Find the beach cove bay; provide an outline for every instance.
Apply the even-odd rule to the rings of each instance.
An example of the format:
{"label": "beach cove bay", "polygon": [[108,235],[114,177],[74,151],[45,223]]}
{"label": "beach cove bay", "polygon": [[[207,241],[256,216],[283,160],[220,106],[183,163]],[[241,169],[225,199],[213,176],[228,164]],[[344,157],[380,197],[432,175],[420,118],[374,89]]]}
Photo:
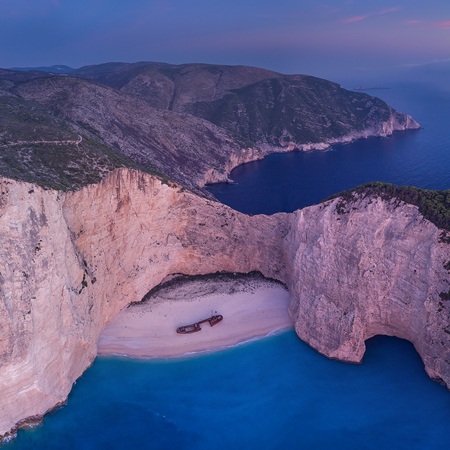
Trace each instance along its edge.
{"label": "beach cove bay", "polygon": [[[445,449],[450,439],[450,393],[428,378],[419,357],[410,343],[389,337],[375,337],[367,343],[367,353],[361,365],[351,365],[327,359],[310,348],[289,331],[269,338],[223,351],[186,358],[151,361],[100,357],[77,382],[66,405],[45,417],[44,422],[34,430],[20,431],[17,438],[4,448],[76,449],[136,447],[154,449],[190,448],[230,448],[350,448]],[[315,203],[328,196],[367,181],[384,181],[433,189],[448,189],[450,185],[450,132],[447,126],[450,119],[450,97],[447,92],[434,90],[431,86],[394,85],[389,89],[368,92],[386,100],[394,107],[414,116],[422,126],[421,130],[398,133],[388,138],[374,138],[334,147],[326,152],[296,153],[269,156],[265,160],[238,167],[230,176],[237,184],[211,186],[210,190],[223,202],[239,210],[252,214],[289,211]]]}

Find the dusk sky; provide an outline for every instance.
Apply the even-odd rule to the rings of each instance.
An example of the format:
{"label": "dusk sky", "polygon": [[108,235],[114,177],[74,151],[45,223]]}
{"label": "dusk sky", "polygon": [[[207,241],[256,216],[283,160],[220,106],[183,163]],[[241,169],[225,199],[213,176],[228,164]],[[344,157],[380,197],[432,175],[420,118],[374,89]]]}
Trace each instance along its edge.
{"label": "dusk sky", "polygon": [[306,73],[331,78],[350,72],[363,75],[371,72],[450,59],[450,2],[446,0],[419,0],[230,0],[225,1],[205,0],[0,0],[0,36],[1,42],[0,67],[29,66],[64,64],[74,67],[111,61],[160,61],[172,63],[199,62],[254,65],[286,73]]}

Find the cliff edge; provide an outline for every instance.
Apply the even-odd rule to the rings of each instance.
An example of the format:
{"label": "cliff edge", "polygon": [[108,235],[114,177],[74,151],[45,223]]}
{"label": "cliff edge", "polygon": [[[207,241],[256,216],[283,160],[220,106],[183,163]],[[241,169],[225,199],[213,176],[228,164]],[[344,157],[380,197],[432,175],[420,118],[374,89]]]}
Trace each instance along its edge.
{"label": "cliff edge", "polygon": [[422,216],[416,205],[370,196],[356,199],[342,208],[341,198],[293,213],[290,217],[290,230],[287,240],[291,252],[288,258],[291,262],[290,289],[295,295],[290,310],[295,322],[295,330],[300,337],[326,356],[350,362],[360,362],[365,352],[365,340],[379,334],[393,336],[409,340],[421,356],[430,377],[450,386],[450,303],[447,293],[450,287],[450,252],[448,235]]}
{"label": "cliff edge", "polygon": [[416,206],[372,196],[356,199],[342,208],[336,199],[289,214],[246,216],[218,203],[195,195],[173,182],[164,183],[158,177],[129,169],[117,169],[99,183],[68,193],[45,190],[29,183],[0,179],[0,293],[0,395],[2,399],[0,414],[0,435],[6,435],[28,420],[35,420],[66,399],[73,383],[95,358],[97,339],[105,324],[124,306],[140,299],[167,276],[176,273],[195,275],[221,271],[246,273],[254,270],[288,284],[292,298],[291,310],[299,336],[326,356],[357,362],[363,357],[365,340],[376,334],[389,334],[409,339],[420,353],[430,376],[450,386],[449,339],[450,235],[425,219]]}
{"label": "cliff edge", "polygon": [[285,280],[281,240],[286,231],[284,215],[251,217],[236,212],[218,203],[198,197],[175,183],[164,184],[159,178],[130,169],[119,169],[100,182],[72,193],[64,193],[42,189],[31,184],[5,179],[0,179],[0,294],[0,395],[2,399],[0,414],[0,436],[29,420],[34,421],[66,399],[73,383],[92,362],[96,355],[96,342],[105,324],[130,302],[139,300],[168,275],[179,272],[192,275],[223,271],[249,272],[258,270],[269,277]]}

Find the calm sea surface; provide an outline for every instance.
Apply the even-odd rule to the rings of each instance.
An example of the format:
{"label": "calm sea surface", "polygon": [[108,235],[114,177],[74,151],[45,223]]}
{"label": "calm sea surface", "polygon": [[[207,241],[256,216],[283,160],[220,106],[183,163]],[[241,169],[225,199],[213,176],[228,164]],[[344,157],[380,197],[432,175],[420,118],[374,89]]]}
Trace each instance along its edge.
{"label": "calm sea surface", "polygon": [[422,129],[396,133],[390,138],[372,138],[345,145],[335,145],[330,151],[296,152],[285,154],[273,154],[262,160],[240,166],[230,174],[236,184],[218,184],[210,186],[208,190],[224,203],[240,211],[252,214],[283,212],[291,212],[297,209],[317,203],[333,194],[369,181],[383,181],[401,185],[410,185],[430,189],[450,189],[450,93],[434,90],[430,87],[419,85],[406,85],[385,89],[369,90],[369,94],[381,97],[395,108],[412,115],[421,125]]}
{"label": "calm sea surface", "polygon": [[[369,340],[363,365],[350,365],[326,359],[300,341],[292,331],[221,352],[180,360],[150,362],[116,359],[99,358],[75,385],[67,405],[47,416],[42,425],[31,431],[20,431],[18,439],[4,447],[8,449],[258,449],[450,449],[450,392],[428,379],[420,359],[410,342],[380,336]],[[380,180],[401,184],[441,189],[450,189],[450,96],[427,87],[410,85],[369,92],[390,102],[393,106],[414,116],[423,126],[423,130],[399,133],[389,139],[372,139],[334,148],[328,152],[296,153],[270,156],[263,161],[242,166],[231,174],[237,184],[211,187],[211,191],[221,200],[237,209],[250,213],[289,211],[314,203],[334,193],[367,181]]]}

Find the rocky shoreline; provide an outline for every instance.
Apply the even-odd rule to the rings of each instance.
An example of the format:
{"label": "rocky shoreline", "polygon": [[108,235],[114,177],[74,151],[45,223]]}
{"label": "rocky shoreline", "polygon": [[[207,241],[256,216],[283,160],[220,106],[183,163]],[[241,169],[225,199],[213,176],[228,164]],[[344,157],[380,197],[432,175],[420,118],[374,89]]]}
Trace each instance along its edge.
{"label": "rocky shoreline", "polygon": [[0,179],[1,235],[0,257],[4,264],[1,273],[2,300],[0,310],[0,369],[2,408],[0,412],[0,435],[6,435],[27,417],[41,416],[66,399],[72,385],[96,357],[98,337],[105,326],[127,305],[142,298],[153,288],[173,274],[200,275],[217,272],[259,272],[266,277],[278,280],[288,287],[291,298],[290,309],[298,336],[328,357],[357,362],[363,357],[365,340],[376,334],[387,334],[409,339],[416,347],[430,376],[450,386],[450,336],[448,332],[450,305],[438,295],[449,290],[450,276],[446,268],[449,258],[449,244],[441,238],[443,231],[424,218],[415,206],[376,197],[355,198],[345,211],[338,209],[339,198],[289,214],[247,216],[218,203],[192,194],[174,183],[164,184],[158,177],[127,169],[118,169],[97,184],[87,186],[75,192],[63,193],[43,189],[31,184],[5,179]]}
{"label": "rocky shoreline", "polygon": [[198,184],[202,188],[209,184],[224,182],[232,182],[229,177],[233,169],[243,164],[260,160],[273,153],[285,153],[293,151],[302,151],[327,150],[334,145],[341,144],[347,144],[360,139],[366,139],[372,137],[387,137],[398,131],[415,130],[420,129],[420,124],[414,120],[411,116],[401,114],[391,109],[391,115],[389,120],[380,124],[376,127],[359,132],[354,132],[338,138],[332,138],[322,142],[314,143],[302,143],[286,140],[280,146],[270,145],[266,143],[260,143],[256,148],[242,148],[239,153],[232,153],[228,161],[222,169],[208,169]]}

